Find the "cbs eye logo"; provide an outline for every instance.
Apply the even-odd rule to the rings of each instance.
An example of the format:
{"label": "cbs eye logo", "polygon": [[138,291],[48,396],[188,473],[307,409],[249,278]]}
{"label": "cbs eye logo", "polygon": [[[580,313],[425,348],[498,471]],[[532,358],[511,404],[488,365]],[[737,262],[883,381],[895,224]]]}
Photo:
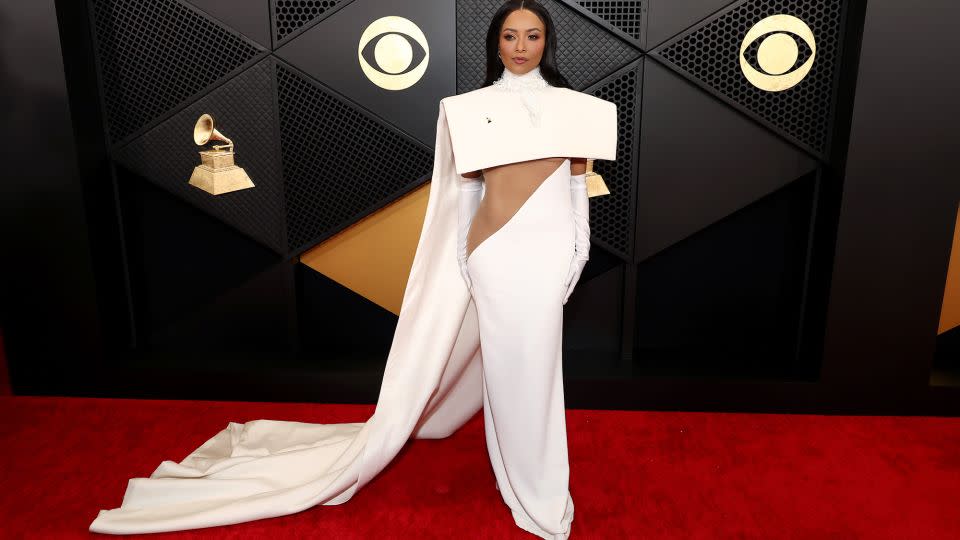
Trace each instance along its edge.
{"label": "cbs eye logo", "polygon": [[[811,29],[800,19],[787,14],[771,15],[759,21],[746,33],[741,44],[739,59],[741,70],[749,82],[760,89],[768,91],[780,91],[788,89],[800,82],[810,71],[814,61],[816,49],[815,40]],[[754,59],[755,67],[749,61]]]}
{"label": "cbs eye logo", "polygon": [[372,22],[361,35],[358,48],[358,57],[361,68],[369,80],[378,86],[388,90],[401,90],[409,87],[418,82],[425,72],[429,61],[429,48],[425,35],[416,24],[405,18],[397,16],[386,16]]}

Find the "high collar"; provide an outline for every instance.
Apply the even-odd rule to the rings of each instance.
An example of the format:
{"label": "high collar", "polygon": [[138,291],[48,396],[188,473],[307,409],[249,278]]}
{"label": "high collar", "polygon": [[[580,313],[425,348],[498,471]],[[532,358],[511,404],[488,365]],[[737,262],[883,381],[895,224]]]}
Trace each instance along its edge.
{"label": "high collar", "polygon": [[514,73],[504,66],[501,76],[493,83],[503,88],[516,91],[539,89],[550,85],[543,77],[540,70],[539,64],[526,73],[518,75]]}

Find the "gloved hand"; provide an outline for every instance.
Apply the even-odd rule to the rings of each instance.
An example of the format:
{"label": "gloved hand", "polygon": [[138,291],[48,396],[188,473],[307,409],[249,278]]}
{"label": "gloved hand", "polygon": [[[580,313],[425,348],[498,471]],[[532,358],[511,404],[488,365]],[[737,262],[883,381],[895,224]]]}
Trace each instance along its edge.
{"label": "gloved hand", "polygon": [[472,284],[467,269],[467,236],[470,226],[481,201],[482,177],[468,178],[460,175],[458,206],[458,239],[457,250],[460,272],[468,288],[472,293]]}
{"label": "gloved hand", "polygon": [[572,175],[570,181],[572,211],[576,228],[575,241],[575,252],[565,281],[566,291],[563,301],[564,305],[573,291],[589,258],[590,242],[589,211],[589,202],[584,174]]}

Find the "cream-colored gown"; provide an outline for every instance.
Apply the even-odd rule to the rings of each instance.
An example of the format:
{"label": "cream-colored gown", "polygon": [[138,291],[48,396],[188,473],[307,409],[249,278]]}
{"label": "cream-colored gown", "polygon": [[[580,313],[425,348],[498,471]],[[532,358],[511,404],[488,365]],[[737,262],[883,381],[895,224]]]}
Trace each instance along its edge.
{"label": "cream-colored gown", "polygon": [[[567,488],[567,461],[560,357],[563,280],[574,249],[569,186],[569,161],[563,161],[530,195],[512,218],[473,249],[467,263],[475,281],[472,297],[461,275],[457,255],[459,181],[462,173],[551,156],[616,159],[617,115],[614,103],[569,89],[549,87],[543,91],[542,126],[522,124],[523,107],[516,97],[491,86],[440,100],[434,166],[427,207],[374,414],[366,422],[323,424],[267,419],[231,423],[179,462],[164,460],[149,477],[130,478],[120,507],[100,511],[88,528],[95,532],[121,534],[160,532],[218,526],[290,514],[316,506],[345,503],[384,468],[410,438],[445,438],[484,407],[488,448],[500,492],[520,526],[546,538],[567,538],[573,507]],[[511,144],[510,136],[529,144]]]}
{"label": "cream-colored gown", "polygon": [[575,510],[569,490],[569,468],[562,371],[562,331],[564,280],[574,254],[575,226],[572,213],[569,158],[544,158],[484,170],[485,193],[468,235],[468,267],[479,323],[483,370],[483,401],[486,444],[499,491],[518,526],[544,539],[567,539]]}

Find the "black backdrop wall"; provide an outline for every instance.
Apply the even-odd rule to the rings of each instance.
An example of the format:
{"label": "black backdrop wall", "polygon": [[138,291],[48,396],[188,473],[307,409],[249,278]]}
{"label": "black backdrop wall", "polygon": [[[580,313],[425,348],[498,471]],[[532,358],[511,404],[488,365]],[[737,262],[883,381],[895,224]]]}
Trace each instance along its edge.
{"label": "black backdrop wall", "polygon": [[[3,90],[15,113],[3,136],[11,173],[4,187],[5,271],[2,315],[15,394],[374,402],[396,316],[298,260],[301,254],[428,182],[438,99],[478,87],[482,80],[482,35],[497,0],[433,2],[338,1],[94,0],[83,2],[41,2],[2,8]],[[954,55],[915,54],[917,50],[956,51],[957,39],[945,26],[950,5],[906,8],[888,1],[584,2],[545,0],[561,33],[560,68],[576,88],[618,103],[620,139],[617,161],[596,163],[613,193],[590,202],[594,245],[586,272],[565,311],[565,370],[568,407],[592,407],[955,414],[958,408],[956,330],[936,336],[960,190],[947,161],[957,84]],[[791,14],[808,25],[816,42],[813,68],[796,86],[781,92],[764,91],[747,81],[737,58],[746,29],[772,14]],[[370,82],[357,65],[357,40],[367,24],[388,14],[414,20],[429,41],[429,67],[417,84],[403,91],[388,92]],[[258,186],[216,198],[185,184],[197,157],[188,133],[201,112],[211,112],[238,143],[238,157]],[[815,50],[798,38],[798,67]],[[757,42],[745,48],[747,61],[757,62]]]}

